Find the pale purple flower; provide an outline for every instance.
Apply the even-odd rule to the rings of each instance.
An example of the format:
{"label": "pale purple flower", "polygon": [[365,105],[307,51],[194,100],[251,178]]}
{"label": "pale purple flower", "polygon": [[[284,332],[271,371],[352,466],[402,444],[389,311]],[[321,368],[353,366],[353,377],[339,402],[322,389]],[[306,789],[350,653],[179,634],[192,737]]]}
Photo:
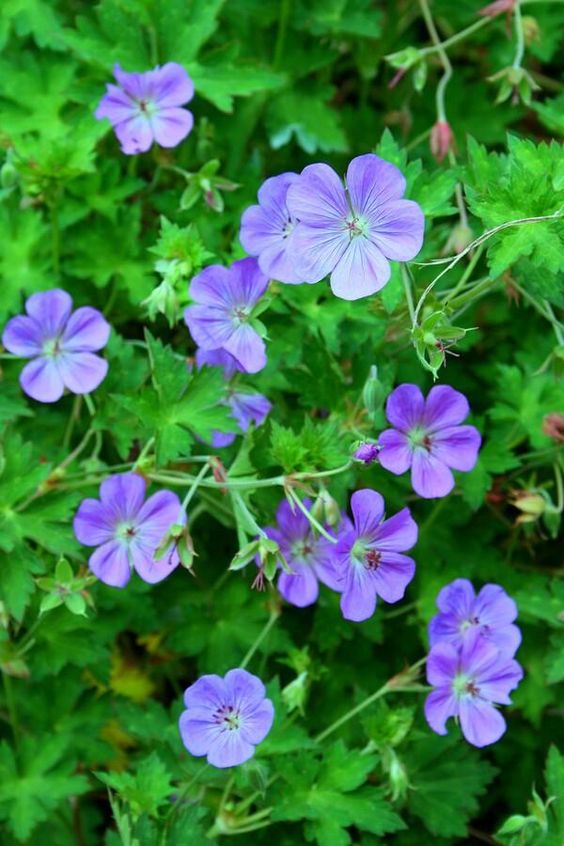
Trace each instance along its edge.
{"label": "pale purple flower", "polygon": [[[245,433],[253,423],[256,427],[262,426],[273,406],[268,399],[261,394],[236,391],[230,386],[226,386],[226,396],[222,402],[228,406],[239,430]],[[228,380],[241,369],[236,359],[224,350],[203,350],[199,348],[196,352],[196,363],[199,368],[205,365],[218,367],[222,368],[224,377]],[[231,432],[226,433],[218,431],[214,431],[211,442],[211,446],[218,448],[229,446],[236,439],[236,434]]]}
{"label": "pale purple flower", "polygon": [[[306,607],[316,602],[319,592],[319,581],[337,592],[340,588],[335,571],[332,548],[333,544],[325,538],[314,534],[310,522],[296,506],[294,512],[287,500],[283,500],[278,507],[276,515],[277,527],[267,527],[265,531],[269,538],[277,542],[292,572],[281,571],[277,584],[278,590],[287,602],[298,607]],[[307,509],[311,509],[311,501],[306,498],[303,503]]]}
{"label": "pale purple flower", "polygon": [[114,67],[114,75],[119,85],[110,84],[95,113],[97,119],[109,119],[121,144],[122,151],[129,155],[147,152],[154,142],[165,148],[175,147],[189,134],[193,126],[193,115],[187,110],[180,107],[192,99],[194,92],[193,84],[185,69],[177,63],[170,62],[147,72],[124,72],[118,63]]}
{"label": "pale purple flower", "polygon": [[260,268],[266,276],[284,283],[295,284],[304,281],[296,271],[292,253],[292,238],[297,221],[292,216],[287,207],[286,200],[289,186],[299,179],[297,173],[287,172],[265,180],[258,192],[259,204],[248,207],[241,217],[240,241],[246,252],[253,256],[257,256]]}
{"label": "pale purple flower", "polygon": [[190,286],[190,296],[196,302],[185,310],[184,317],[190,332],[196,344],[205,350],[224,350],[234,357],[242,370],[249,373],[256,373],[266,366],[265,344],[253,323],[253,310],[267,289],[268,279],[260,270],[255,258],[247,258],[235,262],[230,268],[215,265],[207,267],[194,278]]}
{"label": "pale purple flower", "polygon": [[353,458],[358,461],[362,462],[367,465],[371,464],[377,461],[380,447],[377,443],[365,441],[358,445],[353,453]]}
{"label": "pale purple flower", "polygon": [[217,675],[203,675],[185,691],[184,700],[187,709],[180,715],[179,728],[183,743],[191,754],[198,757],[206,756],[209,764],[219,769],[240,765],[254,756],[256,746],[263,741],[271,729],[274,717],[274,708],[271,700],[266,698],[266,690],[260,679],[243,669],[231,669],[223,678]]}
{"label": "pale purple flower", "polygon": [[427,681],[435,688],[426,699],[425,714],[428,723],[435,732],[442,735],[447,734],[446,723],[449,717],[455,717],[459,720],[463,735],[470,744],[481,747],[494,743],[502,736],[506,729],[505,720],[495,705],[512,704],[508,693],[516,687],[524,674],[519,664],[475,631],[472,637],[465,639],[458,650],[452,643],[442,641],[433,647],[427,659]]}
{"label": "pale purple flower", "polygon": [[143,580],[149,583],[156,583],[167,577],[179,563],[178,553],[172,546],[159,561],[155,559],[155,552],[173,525],[185,523],[185,514],[176,494],[166,490],[155,493],[145,501],[146,481],[134,472],[115,475],[105,480],[100,487],[100,500],[90,498],[82,501],[74,519],[73,528],[78,541],[86,546],[98,547],[89,560],[89,567],[100,580],[109,585],[122,588],[127,584],[134,568]]}
{"label": "pale purple flower", "polygon": [[468,425],[459,425],[469,415],[469,405],[464,395],[447,385],[434,386],[425,400],[418,386],[411,384],[402,384],[391,393],[386,404],[386,416],[394,428],[385,430],[379,437],[380,446],[379,461],[384,468],[397,475],[403,474],[411,467],[411,483],[416,493],[423,498],[436,498],[446,496],[454,486],[454,480],[451,470],[470,471],[475,466],[482,438],[475,427]]}
{"label": "pale purple flower", "polygon": [[66,389],[75,394],[85,394],[94,391],[105,378],[108,368],[107,362],[94,353],[102,349],[108,342],[110,327],[100,312],[90,307],[82,307],[72,312],[72,297],[65,290],[54,289],[34,294],[26,300],[26,315],[14,317],[6,325],[2,338],[3,346],[15,356],[32,359],[23,369],[20,375],[20,383],[24,392],[34,399],[44,403],[52,403],[60,399]]}
{"label": "pale purple flower", "polygon": [[391,273],[389,260],[407,261],[413,259],[421,249],[424,230],[424,215],[416,202],[403,199],[406,186],[405,178],[396,166],[371,153],[354,158],[349,164],[344,185],[335,171],[326,164],[311,164],[303,170],[298,180],[290,185],[287,195],[287,205],[291,216],[298,221],[292,235],[292,259],[297,274],[308,282],[316,282],[331,274],[331,287],[335,295],[347,300],[353,300],[373,294],[387,284]]}
{"label": "pale purple flower", "polygon": [[429,635],[431,646],[443,641],[450,642],[457,648],[476,631],[509,657],[513,657],[521,642],[521,634],[519,628],[513,623],[518,614],[516,604],[499,585],[491,584],[484,585],[477,595],[471,582],[466,579],[461,578],[442,588],[437,597],[437,603],[440,613],[429,622]]}
{"label": "pale purple flower", "polygon": [[351,499],[354,527],[347,528],[340,534],[335,550],[335,565],[339,587],[342,592],[341,609],[345,619],[359,622],[369,619],[375,612],[377,596],[389,603],[395,603],[403,598],[405,591],[415,572],[415,560],[401,553],[412,548],[417,542],[418,528],[407,507],[390,518],[384,521],[384,498],[378,493],[368,488],[354,492]]}

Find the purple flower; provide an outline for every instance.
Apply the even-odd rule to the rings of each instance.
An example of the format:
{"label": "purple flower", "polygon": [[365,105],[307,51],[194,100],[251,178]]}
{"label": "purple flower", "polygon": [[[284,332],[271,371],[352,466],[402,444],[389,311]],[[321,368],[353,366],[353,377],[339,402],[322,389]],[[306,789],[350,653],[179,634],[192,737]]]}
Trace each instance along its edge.
{"label": "purple flower", "polygon": [[90,307],[82,307],[72,312],[72,297],[64,290],[55,289],[34,294],[26,300],[26,315],[14,317],[7,324],[2,337],[2,343],[7,350],[17,356],[32,359],[21,371],[20,383],[24,392],[34,399],[44,403],[55,402],[61,398],[65,388],[75,394],[88,394],[98,387],[107,374],[108,366],[106,361],[93,353],[102,349],[108,342],[110,327],[99,311]]}
{"label": "purple flower", "polygon": [[242,764],[254,755],[256,745],[262,742],[271,729],[274,717],[273,703],[265,697],[266,692],[263,683],[255,676],[243,669],[232,669],[222,678],[217,675],[204,675],[185,691],[184,700],[187,710],[180,715],[179,728],[183,743],[191,754],[198,757],[207,756],[208,764],[220,768],[232,767]]}
{"label": "purple flower", "polygon": [[405,590],[415,573],[415,563],[411,557],[400,554],[414,546],[417,541],[418,529],[407,507],[390,518],[384,521],[384,498],[378,493],[368,488],[354,492],[351,499],[354,526],[347,529],[340,535],[335,551],[335,564],[339,585],[342,592],[341,609],[345,619],[360,622],[368,619],[374,614],[377,596],[389,603],[395,603],[403,598]]}
{"label": "purple flower", "polygon": [[406,261],[413,259],[422,247],[425,217],[416,202],[402,199],[406,185],[405,179],[396,166],[371,153],[353,158],[348,167],[345,186],[334,170],[326,164],[308,165],[288,189],[287,204],[291,217],[299,221],[292,235],[292,256],[296,272],[307,282],[316,282],[331,274],[331,287],[335,295],[347,300],[353,300],[373,294],[388,282],[391,273],[388,259]]}
{"label": "purple flower", "polygon": [[[257,427],[263,424],[271,410],[272,405],[268,399],[261,394],[236,391],[227,386],[227,393],[224,403],[229,406],[232,416],[236,421],[241,432],[246,432],[252,423]],[[203,365],[221,367],[225,378],[228,379],[241,369],[235,358],[223,350],[203,350],[199,348],[196,352],[196,364],[200,369]],[[210,446],[217,448],[229,446],[236,439],[236,434],[214,431]]]}
{"label": "purple flower", "polygon": [[259,204],[249,207],[243,214],[241,221],[240,240],[245,250],[252,256],[258,256],[258,262],[262,271],[266,276],[284,283],[296,284],[304,281],[296,271],[293,257],[292,244],[293,234],[297,221],[292,216],[286,204],[286,200],[289,186],[299,179],[298,174],[287,172],[266,180],[258,191]]}
{"label": "purple flower", "polygon": [[463,735],[474,746],[481,747],[494,743],[502,736],[506,729],[505,719],[494,706],[498,704],[511,704],[508,693],[515,688],[524,675],[519,664],[498,649],[476,631],[472,637],[464,640],[460,649],[447,642],[440,642],[433,647],[427,659],[427,680],[436,689],[428,695],[425,705],[425,716],[431,728],[440,735],[448,733],[445,725],[448,718],[453,716],[459,719]]}
{"label": "purple flower", "polygon": [[411,483],[416,493],[423,498],[434,498],[446,496],[454,486],[454,479],[450,468],[460,471],[470,471],[476,463],[482,437],[477,429],[471,425],[459,426],[469,413],[469,405],[464,395],[447,385],[434,386],[425,400],[419,388],[412,384],[402,384],[391,393],[386,404],[386,416],[394,428],[386,430],[379,436],[380,447],[379,462],[386,469],[397,475],[404,474],[411,466]]}
{"label": "purple flower", "polygon": [[431,620],[429,626],[429,635],[431,646],[443,641],[451,643],[456,647],[460,647],[465,639],[472,636],[476,630],[498,649],[509,657],[514,655],[521,642],[521,634],[519,629],[513,622],[517,616],[517,608],[515,603],[498,584],[486,584],[477,595],[470,581],[461,578],[442,588],[438,595],[437,603],[440,613]]}
{"label": "purple flower", "polygon": [[143,580],[149,583],[155,583],[165,579],[180,562],[176,549],[169,550],[158,562],[154,557],[156,550],[173,524],[184,524],[185,516],[177,495],[169,491],[159,491],[145,500],[146,483],[142,477],[134,473],[124,473],[107,478],[100,486],[100,501],[92,498],[84,500],[80,505],[73,523],[74,532],[79,542],[85,545],[98,547],[89,560],[89,567],[102,582],[115,587],[123,587],[128,583],[133,567]]}
{"label": "purple flower", "polygon": [[[279,576],[277,586],[282,596],[291,604],[298,607],[306,607],[314,603],[318,598],[320,582],[337,591],[341,589],[335,573],[331,542],[322,537],[317,537],[313,534],[311,524],[302,512],[296,508],[293,512],[288,501],[284,500],[279,505],[276,516],[277,524],[276,528],[266,527],[267,536],[277,542],[288,564],[293,572],[289,573],[282,571]],[[311,501],[306,498],[303,503],[309,511],[311,505]]]}
{"label": "purple flower", "polygon": [[364,441],[360,443],[355,450],[353,454],[353,458],[367,465],[374,463],[378,458],[380,447],[377,443]]}
{"label": "purple flower", "polygon": [[252,324],[252,311],[267,289],[268,279],[259,269],[256,259],[246,258],[235,262],[230,268],[214,265],[206,268],[193,279],[190,288],[190,295],[196,304],[188,307],[184,313],[186,323],[196,344],[206,350],[224,350],[233,356],[242,370],[249,373],[256,373],[266,366],[265,343]]}
{"label": "purple flower", "polygon": [[119,86],[110,84],[95,113],[97,119],[108,118],[113,126],[123,152],[129,155],[146,152],[154,142],[165,148],[175,147],[189,134],[193,125],[193,117],[190,111],[179,107],[192,100],[194,92],[193,83],[184,68],[177,63],[171,62],[147,72],[129,73],[122,70],[119,64],[114,65],[114,74]]}

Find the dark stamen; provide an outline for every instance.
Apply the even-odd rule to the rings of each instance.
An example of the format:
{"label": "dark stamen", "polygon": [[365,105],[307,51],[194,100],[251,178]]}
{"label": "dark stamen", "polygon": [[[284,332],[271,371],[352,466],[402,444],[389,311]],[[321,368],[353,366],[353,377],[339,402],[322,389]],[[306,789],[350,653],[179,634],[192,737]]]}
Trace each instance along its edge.
{"label": "dark stamen", "polygon": [[377,570],[380,564],[381,558],[381,553],[377,550],[371,549],[366,552],[365,556],[366,568],[373,571]]}

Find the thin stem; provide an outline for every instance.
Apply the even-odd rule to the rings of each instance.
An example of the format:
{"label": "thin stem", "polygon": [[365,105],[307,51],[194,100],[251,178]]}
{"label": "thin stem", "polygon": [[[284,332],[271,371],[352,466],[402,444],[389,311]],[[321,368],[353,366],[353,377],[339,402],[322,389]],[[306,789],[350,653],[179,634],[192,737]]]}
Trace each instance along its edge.
{"label": "thin stem", "polygon": [[91,416],[95,416],[96,410],[94,402],[90,394],[83,394],[84,401]]}
{"label": "thin stem", "polygon": [[267,538],[267,535],[263,528],[259,526],[255,518],[245,503],[241,495],[236,492],[231,492],[231,496],[233,501],[245,517],[254,532],[255,532],[261,537]]}
{"label": "thin stem", "polygon": [[469,304],[476,299],[483,293],[490,290],[501,281],[499,279],[493,280],[487,277],[477,281],[470,289],[460,294],[451,300],[449,304],[453,310],[459,308],[464,305]]}
{"label": "thin stem", "polygon": [[523,60],[525,48],[524,31],[520,4],[520,0],[515,0],[513,11],[514,26],[516,38],[516,51],[512,66],[515,69],[519,69]]}
{"label": "thin stem", "polygon": [[485,26],[490,23],[493,19],[489,17],[484,17],[479,19],[469,26],[447,39],[432,46],[426,47],[419,50],[420,56],[426,56],[441,52],[461,41]]}
{"label": "thin stem", "polygon": [[332,543],[337,543],[337,538],[328,533],[325,529],[310,512],[293,489],[288,487],[288,493],[290,497],[304,515],[308,521],[317,531],[321,535]]}
{"label": "thin stem", "polygon": [[204,464],[200,470],[198,474],[192,483],[186,494],[182,503],[182,508],[185,512],[188,505],[193,497],[197,491],[199,485],[202,480],[207,473],[209,469],[209,465]]}
{"label": "thin stem", "polygon": [[151,436],[142,449],[135,463],[135,466],[138,466],[144,459],[150,451],[155,443],[155,438]]}
{"label": "thin stem", "polygon": [[280,611],[277,609],[272,611],[267,622],[246,654],[240,665],[240,669],[245,669],[249,663],[256,651],[268,634],[280,615]]}
{"label": "thin stem", "polygon": [[445,305],[457,294],[462,290],[471,276],[483,252],[483,245],[480,245],[475,252],[457,284],[451,290],[447,292],[443,301],[443,305]]}
{"label": "thin stem", "polygon": [[533,308],[546,320],[552,325],[555,334],[559,345],[564,345],[564,337],[561,326],[552,309],[548,301],[544,300],[542,306],[536,301],[534,297],[530,295],[528,291],[513,280],[512,284],[524,299],[528,301]]}
{"label": "thin stem", "polygon": [[562,513],[564,509],[564,484],[562,472],[558,462],[554,462],[553,466],[555,478],[557,494],[557,499],[556,508],[558,513]]}
{"label": "thin stem", "polygon": [[83,452],[91,438],[95,433],[94,429],[88,429],[83,438],[74,450],[57,466],[53,472],[60,471],[69,465]]}
{"label": "thin stem", "polygon": [[80,416],[80,412],[82,404],[82,395],[75,395],[71,412],[63,439],[63,448],[65,451],[69,448],[74,427]]}
{"label": "thin stem", "polygon": [[411,283],[406,267],[402,263],[401,268],[401,273],[403,284],[410,319],[413,324],[414,318],[414,303],[412,294]]}
{"label": "thin stem", "polygon": [[275,46],[273,60],[273,66],[274,70],[278,70],[280,66],[284,50],[288,25],[291,13],[292,0],[281,0],[280,5],[280,9],[278,23],[278,27]]}
{"label": "thin stem", "polygon": [[440,59],[444,71],[436,90],[436,104],[438,120],[442,122],[446,122],[445,95],[446,88],[452,75],[452,66],[435,26],[428,4],[427,0],[418,0],[426,26]]}
{"label": "thin stem", "polygon": [[59,226],[58,203],[58,197],[53,200],[50,207],[51,225],[52,259],[53,272],[58,278],[60,270],[60,235]]}
{"label": "thin stem", "polygon": [[545,309],[548,313],[549,319],[552,324],[555,333],[560,346],[564,346],[564,335],[562,331],[562,325],[557,319],[555,315],[551,305],[547,300],[543,300],[543,304]]}

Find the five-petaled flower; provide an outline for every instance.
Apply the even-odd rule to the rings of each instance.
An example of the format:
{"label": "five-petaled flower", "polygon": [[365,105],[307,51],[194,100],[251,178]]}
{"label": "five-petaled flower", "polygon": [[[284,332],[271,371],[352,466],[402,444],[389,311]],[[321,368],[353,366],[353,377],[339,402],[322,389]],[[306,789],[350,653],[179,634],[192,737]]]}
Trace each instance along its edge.
{"label": "five-petaled flower", "polygon": [[266,366],[265,343],[252,323],[252,312],[267,289],[268,279],[260,270],[255,258],[247,258],[234,262],[230,268],[214,265],[207,267],[194,278],[190,286],[190,296],[196,302],[185,310],[184,317],[194,341],[205,350],[225,350],[233,356],[244,372],[256,373]]}
{"label": "five-petaled flower", "polygon": [[108,342],[110,327],[99,311],[88,306],[72,311],[72,297],[60,288],[31,295],[26,302],[26,315],[14,317],[6,325],[1,341],[7,350],[17,356],[32,359],[20,373],[20,383],[24,392],[34,399],[44,403],[52,403],[60,399],[66,389],[75,394],[85,394],[94,391],[105,378],[108,368],[107,362],[94,353],[102,349]]}
{"label": "five-petaled flower", "polygon": [[[282,571],[278,578],[277,587],[284,599],[291,604],[298,607],[305,607],[314,603],[318,598],[320,582],[337,591],[341,589],[336,576],[332,550],[333,544],[325,538],[315,536],[310,523],[304,514],[296,506],[294,512],[287,500],[283,500],[278,507],[276,515],[277,527],[267,527],[266,532],[269,538],[277,542],[292,573]],[[311,501],[306,498],[303,503],[307,509],[311,508]]]}
{"label": "five-petaled flower", "polygon": [[413,384],[402,384],[391,393],[386,404],[386,416],[394,428],[381,433],[378,440],[381,448],[378,458],[381,466],[397,475],[403,474],[411,467],[411,483],[416,493],[423,498],[445,497],[454,487],[454,479],[450,468],[460,471],[470,471],[475,465],[482,438],[475,427],[468,425],[458,425],[469,415],[469,405],[464,395],[447,385],[433,387],[425,400],[419,388]]}
{"label": "five-petaled flower", "polygon": [[184,68],[177,63],[169,62],[150,71],[140,73],[123,71],[118,63],[114,67],[114,75],[119,85],[107,84],[107,90],[94,114],[97,119],[108,118],[113,126],[123,152],[130,155],[146,152],[154,142],[165,148],[176,147],[190,132],[193,125],[192,113],[181,107],[192,99],[194,92],[193,83]]}
{"label": "five-petaled flower", "polygon": [[512,704],[508,694],[516,687],[524,674],[519,664],[474,630],[472,637],[466,638],[458,650],[452,643],[442,641],[433,647],[427,659],[427,681],[435,688],[426,699],[425,714],[428,723],[435,732],[442,735],[447,734],[446,723],[449,717],[458,717],[464,738],[478,748],[497,742],[506,730],[505,720],[495,705]]}
{"label": "five-petaled flower", "polygon": [[89,567],[101,581],[111,586],[122,588],[127,584],[134,568],[143,580],[149,583],[156,583],[167,577],[179,563],[179,557],[173,545],[156,561],[155,554],[171,527],[185,522],[185,515],[176,494],[165,490],[155,493],[145,501],[146,482],[142,477],[134,473],[115,474],[100,485],[100,500],[90,498],[82,501],[75,516],[73,526],[76,537],[85,546],[98,547],[89,560]]}
{"label": "five-petaled flower", "polygon": [[257,256],[260,268],[266,276],[284,283],[295,284],[304,281],[296,271],[292,249],[293,233],[297,222],[288,209],[286,201],[289,186],[295,183],[299,178],[296,173],[288,172],[265,180],[258,192],[259,204],[248,207],[241,217],[240,241],[249,255]]}
{"label": "five-petaled flower", "polygon": [[412,548],[417,543],[418,529],[407,507],[390,518],[384,521],[384,498],[378,493],[368,488],[354,492],[350,501],[355,526],[346,526],[340,535],[335,550],[335,567],[339,588],[342,592],[341,607],[344,618],[357,622],[369,619],[374,613],[378,595],[387,603],[395,603],[403,598],[405,591],[415,572],[415,561],[402,553]]}
{"label": "five-petaled flower", "polygon": [[187,709],[180,715],[179,728],[183,743],[191,754],[198,757],[207,756],[208,764],[220,768],[226,768],[242,764],[254,755],[256,746],[264,740],[271,728],[274,717],[274,708],[271,700],[267,699],[264,685],[257,677],[242,669],[232,669],[222,678],[217,675],[204,675],[185,691],[184,700]]}
{"label": "five-petaled flower", "polygon": [[289,185],[286,201],[290,217],[298,221],[292,234],[291,245],[292,260],[297,275],[307,282],[316,283],[331,273],[331,287],[335,295],[347,300],[353,300],[373,294],[388,282],[391,272],[388,260],[409,261],[421,250],[424,230],[424,215],[417,203],[403,198],[406,186],[405,179],[397,167],[373,154],[366,154],[353,159],[348,166],[345,185],[334,170],[326,164],[320,163],[307,166],[296,181]]}
{"label": "five-petaled flower", "polygon": [[476,630],[486,639],[506,655],[512,658],[521,643],[521,632],[514,622],[518,614],[516,604],[499,585],[489,584],[483,586],[477,595],[471,582],[466,579],[460,578],[447,585],[439,592],[436,602],[440,612],[429,622],[429,635],[431,647],[442,641],[451,643],[456,647],[460,647],[465,639],[473,636]]}

